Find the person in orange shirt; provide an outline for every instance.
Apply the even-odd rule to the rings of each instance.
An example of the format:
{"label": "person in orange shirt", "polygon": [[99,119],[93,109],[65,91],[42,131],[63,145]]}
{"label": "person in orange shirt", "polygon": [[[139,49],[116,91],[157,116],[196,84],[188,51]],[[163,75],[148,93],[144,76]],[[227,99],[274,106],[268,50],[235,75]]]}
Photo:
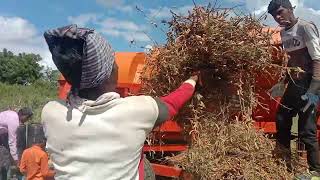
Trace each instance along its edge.
{"label": "person in orange shirt", "polygon": [[34,139],[31,147],[25,150],[24,151],[22,155],[19,168],[20,168],[20,172],[24,174],[26,176],[26,180],[44,180],[53,179],[55,172],[49,168],[48,161],[48,157],[47,153],[43,150],[45,147],[45,140],[44,135],[39,135],[41,136]]}

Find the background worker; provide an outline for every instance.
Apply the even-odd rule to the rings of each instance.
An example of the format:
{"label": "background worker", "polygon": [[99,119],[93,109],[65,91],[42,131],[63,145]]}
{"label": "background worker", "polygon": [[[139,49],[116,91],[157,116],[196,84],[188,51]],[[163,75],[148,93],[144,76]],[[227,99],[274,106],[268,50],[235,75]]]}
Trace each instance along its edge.
{"label": "background worker", "polygon": [[44,36],[51,52],[53,60],[58,69],[72,86],[66,102],[58,101],[52,101],[45,105],[42,112],[42,119],[47,139],[47,147],[56,172],[55,179],[59,180],[66,179],[127,179],[134,180],[143,179],[143,174],[138,171],[140,159],[143,153],[142,149],[147,136],[154,127],[175,115],[185,102],[191,98],[194,92],[198,76],[193,76],[181,85],[177,90],[162,98],[156,98],[148,96],[134,96],[123,98],[116,92],[116,88],[118,76],[118,68],[112,48],[104,38],[93,30],[85,28],[78,28],[75,24],[70,26],[54,29],[45,32]]}
{"label": "background worker", "polygon": [[16,133],[17,129],[21,123],[24,123],[30,119],[33,114],[32,110],[30,108],[26,107],[21,109],[17,112],[10,110],[4,111],[0,113],[0,170],[1,168],[0,180],[6,179],[7,175],[10,165],[12,165],[12,160],[14,161],[16,166],[18,166],[18,161],[17,144]]}
{"label": "background worker", "polygon": [[48,160],[48,156],[46,152],[44,150],[46,141],[45,138],[42,128],[37,128],[39,129],[35,129],[40,132],[33,132],[34,136],[31,140],[32,142],[31,141],[32,146],[29,148],[23,151],[21,161],[19,166],[20,170],[20,172],[24,174],[26,176],[26,180],[46,180],[53,177],[54,175],[54,171],[49,169]]}
{"label": "background worker", "polygon": [[314,175],[319,176],[320,169],[319,160],[319,147],[317,137],[317,130],[316,119],[317,107],[319,99],[320,81],[320,48],[319,33],[317,27],[312,23],[295,17],[292,6],[289,0],[272,0],[268,7],[268,11],[279,25],[284,28],[281,31],[281,37],[284,48],[290,57],[288,61],[288,67],[291,68],[302,69],[299,71],[293,70],[289,70],[284,80],[275,86],[273,90],[285,89],[287,83],[287,87],[284,93],[281,101],[281,105],[276,115],[277,135],[278,142],[286,148],[290,149],[292,118],[299,114],[298,130],[300,139],[304,144],[307,151],[307,158],[310,172],[310,176]]}

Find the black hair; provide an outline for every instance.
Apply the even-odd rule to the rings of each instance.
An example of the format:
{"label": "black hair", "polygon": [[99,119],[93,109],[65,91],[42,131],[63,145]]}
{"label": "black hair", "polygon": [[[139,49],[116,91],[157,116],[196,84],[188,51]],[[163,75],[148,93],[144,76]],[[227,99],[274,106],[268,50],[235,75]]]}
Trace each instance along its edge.
{"label": "black hair", "polygon": [[293,9],[292,5],[290,1],[291,0],[273,0],[269,3],[268,8],[268,13],[270,14],[281,7],[283,7],[289,9]]}
{"label": "black hair", "polygon": [[21,108],[18,112],[18,114],[21,116],[25,116],[30,117],[34,114],[33,113],[32,109],[28,107],[23,107],[25,108]]}

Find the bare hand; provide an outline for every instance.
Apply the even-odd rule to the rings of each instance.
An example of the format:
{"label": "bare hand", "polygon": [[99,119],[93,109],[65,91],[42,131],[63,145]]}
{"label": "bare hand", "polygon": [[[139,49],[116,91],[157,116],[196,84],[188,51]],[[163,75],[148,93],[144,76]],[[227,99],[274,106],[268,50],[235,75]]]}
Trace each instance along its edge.
{"label": "bare hand", "polygon": [[199,79],[198,75],[194,75],[189,78],[190,79],[191,79],[195,81],[196,83]]}
{"label": "bare hand", "polygon": [[194,72],[192,76],[189,78],[195,81],[196,83],[197,81],[197,85],[198,83],[201,87],[202,85],[201,76],[201,72],[199,71],[195,72]]}

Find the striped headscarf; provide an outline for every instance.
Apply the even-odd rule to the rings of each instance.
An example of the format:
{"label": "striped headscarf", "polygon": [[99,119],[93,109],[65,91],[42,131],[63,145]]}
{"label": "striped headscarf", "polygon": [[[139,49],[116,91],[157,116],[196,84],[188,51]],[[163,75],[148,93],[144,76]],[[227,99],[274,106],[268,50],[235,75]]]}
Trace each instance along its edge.
{"label": "striped headscarf", "polygon": [[80,28],[73,24],[68,26],[48,30],[44,34],[45,39],[49,47],[54,62],[58,69],[72,86],[73,90],[78,90],[97,87],[99,85],[106,79],[110,77],[113,67],[115,59],[113,50],[109,43],[98,33],[91,29],[87,28]]}

